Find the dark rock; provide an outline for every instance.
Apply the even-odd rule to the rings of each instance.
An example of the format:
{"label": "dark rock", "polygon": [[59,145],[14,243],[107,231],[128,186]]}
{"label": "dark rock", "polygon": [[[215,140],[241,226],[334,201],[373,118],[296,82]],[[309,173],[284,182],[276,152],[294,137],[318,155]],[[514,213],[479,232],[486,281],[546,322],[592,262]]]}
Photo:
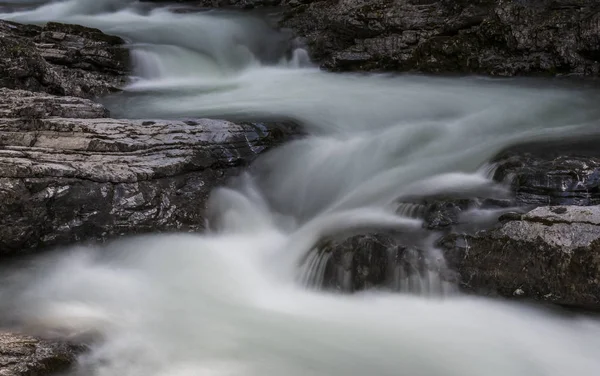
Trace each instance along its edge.
{"label": "dark rock", "polygon": [[[52,97],[19,91],[12,93],[1,92],[0,117],[0,202],[0,255],[11,255],[31,249],[88,240],[101,240],[118,235],[149,232],[202,230],[205,226],[204,205],[209,192],[235,174],[261,153],[286,139],[289,132],[279,124],[235,123],[217,120],[196,119],[193,126],[181,121],[120,120],[88,117],[104,114],[104,108],[90,101],[74,98]],[[17,117],[22,112],[17,108],[33,108],[39,118]],[[57,116],[73,115],[79,118],[41,117],[50,114]],[[14,99],[15,105],[6,104]]]}
{"label": "dark rock", "polygon": [[320,245],[319,249],[327,263],[323,274],[317,278],[325,288],[348,292],[377,288],[414,293],[445,293],[457,288],[469,293],[483,295],[546,301],[566,306],[600,310],[600,206],[586,207],[560,206],[556,207],[540,207],[524,215],[504,216],[502,222],[492,229],[480,231],[473,235],[452,233],[445,236],[437,244],[440,253],[422,251],[421,247],[405,246],[406,242],[393,233],[374,233],[354,236],[341,241],[328,241]]}
{"label": "dark rock", "polygon": [[0,376],[29,376],[48,375],[65,371],[76,362],[77,348],[68,345],[64,343],[43,340],[23,335],[12,333],[0,332]]}
{"label": "dark rock", "polygon": [[474,235],[449,235],[441,241],[450,267],[460,272],[462,289],[480,294],[497,294],[507,297],[518,297],[549,301],[567,305],[600,306],[600,206],[587,207],[563,206],[561,207],[540,207],[526,214],[519,219],[507,220],[496,228],[480,232]]}
{"label": "dark rock", "polygon": [[528,144],[513,147],[496,157],[494,179],[509,184],[515,196],[515,204],[539,206],[548,205],[578,205],[587,206],[600,204],[600,150],[597,146],[600,141],[597,137],[592,139],[571,141],[551,142],[535,145]]}
{"label": "dark rock", "polygon": [[0,20],[0,87],[61,95],[91,98],[117,91],[126,82],[129,66],[129,52],[126,48],[122,39],[104,34],[100,30],[74,25],[69,25],[51,22],[42,27]]}
{"label": "dark rock", "polygon": [[313,269],[312,280],[322,281],[320,287],[345,292],[353,292],[370,289],[385,289],[410,293],[427,294],[443,294],[449,292],[456,281],[457,275],[446,267],[442,257],[434,253],[426,252],[415,246],[406,246],[406,240],[399,235],[391,232],[357,235],[341,240],[327,240],[320,244],[314,252],[320,252],[321,260],[325,260],[326,264],[322,271],[323,275],[314,275],[318,271]]}
{"label": "dark rock", "polygon": [[190,2],[205,7],[226,7],[249,8],[278,5],[284,8],[280,26],[294,30],[298,36],[305,38],[313,57],[326,68],[339,71],[360,70],[399,71],[414,71],[436,73],[474,73],[504,76],[539,74],[550,75],[571,74],[597,76],[600,72],[600,4],[595,0],[533,0],[523,1],[501,0],[348,0],[342,1],[320,0],[206,0]]}
{"label": "dark rock", "polygon": [[441,73],[482,73],[505,76],[541,73],[550,75],[563,74],[598,75],[600,68],[598,56],[600,49],[600,4],[593,0],[552,1],[548,0],[532,1],[485,0],[469,1],[378,0],[374,1],[354,0],[339,2],[325,1],[295,2],[282,24],[297,30],[298,34],[307,37],[307,42],[315,58],[328,68],[336,70],[393,70]]}

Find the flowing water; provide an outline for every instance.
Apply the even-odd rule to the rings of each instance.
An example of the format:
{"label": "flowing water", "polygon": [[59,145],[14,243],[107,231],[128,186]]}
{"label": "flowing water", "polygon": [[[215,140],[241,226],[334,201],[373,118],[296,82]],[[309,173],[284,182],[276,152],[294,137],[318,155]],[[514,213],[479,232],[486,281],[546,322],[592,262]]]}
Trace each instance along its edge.
{"label": "flowing water", "polygon": [[600,375],[600,322],[581,317],[567,318],[531,308],[459,295],[437,298],[369,292],[351,295],[336,295],[303,288],[297,281],[311,279],[299,266],[301,259],[318,275],[324,261],[307,252],[323,237],[368,228],[391,228],[409,235],[420,232],[419,220],[395,215],[394,202],[441,194],[472,197],[503,195],[503,189],[491,183],[481,167],[501,148],[518,142],[597,134],[600,111],[597,91],[555,82],[325,73],[311,65],[306,51],[290,42],[288,35],[272,30],[266,21],[245,15],[219,12],[187,12],[118,0],[71,0],[41,4],[35,0],[1,18],[32,23],[59,21],[88,25],[126,38],[132,51],[135,72],[125,92],[107,100],[115,117],[192,117],[290,119],[301,124],[310,135],[265,155],[233,187],[216,189],[209,203],[213,231],[203,235],[159,235],[121,240],[102,247],[76,247],[36,259],[16,271],[4,273],[0,291],[1,315],[36,333],[79,339],[93,339],[76,372],[100,376],[277,375],[543,376]]}

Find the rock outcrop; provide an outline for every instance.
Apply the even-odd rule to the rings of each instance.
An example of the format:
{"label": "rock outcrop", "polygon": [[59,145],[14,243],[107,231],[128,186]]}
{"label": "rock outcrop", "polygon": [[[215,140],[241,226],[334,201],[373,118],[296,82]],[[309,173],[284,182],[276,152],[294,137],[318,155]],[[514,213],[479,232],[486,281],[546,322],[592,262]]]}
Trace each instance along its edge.
{"label": "rock outcrop", "polygon": [[45,247],[87,240],[100,240],[124,234],[167,231],[192,231],[204,229],[204,203],[210,191],[236,173],[262,152],[284,140],[288,134],[286,128],[277,124],[245,123],[237,124],[226,121],[205,119],[180,121],[140,120],[117,120],[104,117],[108,114],[102,106],[89,100],[69,97],[55,97],[44,94],[2,89],[0,95],[0,202],[0,255],[12,255],[33,248]]}
{"label": "rock outcrop", "polygon": [[[342,241],[330,241],[320,249],[330,253],[322,280],[323,287],[349,292],[372,288],[388,288],[422,293],[441,288],[444,292],[453,283],[465,291],[479,294],[547,300],[565,305],[600,307],[600,290],[598,290],[600,250],[596,238],[600,237],[600,226],[595,222],[600,213],[600,155],[597,138],[517,145],[498,154],[494,159],[493,178],[511,187],[513,200],[435,200],[405,205],[401,212],[424,219],[423,227],[439,238],[438,247],[446,254],[448,265],[428,256],[417,246],[408,243],[393,233],[386,232],[357,235]],[[489,209],[490,218],[475,217],[470,224],[465,215],[472,208]],[[501,214],[513,207],[520,207],[526,211],[539,207],[525,215],[514,213]],[[563,205],[554,208],[547,205]]]}
{"label": "rock outcrop", "polygon": [[77,349],[64,343],[43,340],[19,334],[0,332],[0,376],[29,376],[48,375],[59,372],[63,372],[76,362]]}
{"label": "rock outcrop", "polygon": [[51,22],[42,27],[0,20],[0,87],[38,92],[46,92],[50,94],[91,98],[117,91],[126,82],[129,68],[129,52],[121,38],[104,34],[100,30],[74,25],[70,25]]}
{"label": "rock outcrop", "polygon": [[542,74],[564,74],[597,75],[600,71],[600,6],[595,0],[536,0],[526,1],[492,0],[463,1],[447,0],[429,1],[415,0],[345,0],[341,1],[312,1],[294,6],[281,24],[292,28],[305,37],[314,57],[326,67],[335,70],[392,70],[440,73],[479,73],[503,76]]}
{"label": "rock outcrop", "polygon": [[600,307],[600,207],[552,206],[537,208],[522,216],[507,216],[497,228],[480,232],[474,235],[450,235],[442,241],[450,266],[459,271],[463,289],[481,294],[497,294],[504,296],[528,297],[538,300],[546,300],[562,304]]}
{"label": "rock outcrop", "polygon": [[445,236],[437,244],[445,256],[446,264],[437,259],[425,256],[417,247],[408,247],[392,233],[358,235],[343,241],[329,242],[322,246],[322,252],[330,252],[321,277],[323,287],[349,292],[372,288],[381,288],[422,293],[441,293],[452,291],[453,285],[464,291],[481,295],[526,298],[551,302],[563,305],[590,308],[600,311],[600,206],[583,207],[575,206],[548,206],[537,208],[525,214],[503,215],[498,225],[491,229],[480,231],[470,235],[453,233]]}
{"label": "rock outcrop", "polygon": [[279,6],[283,8],[280,26],[294,30],[307,44],[314,59],[330,70],[347,71],[353,70],[410,71],[437,73],[472,73],[504,76],[542,74],[549,75],[570,74],[596,76],[600,73],[600,3],[594,0],[473,0],[338,0],[205,0],[192,2],[205,7],[230,7],[246,9],[269,6]]}

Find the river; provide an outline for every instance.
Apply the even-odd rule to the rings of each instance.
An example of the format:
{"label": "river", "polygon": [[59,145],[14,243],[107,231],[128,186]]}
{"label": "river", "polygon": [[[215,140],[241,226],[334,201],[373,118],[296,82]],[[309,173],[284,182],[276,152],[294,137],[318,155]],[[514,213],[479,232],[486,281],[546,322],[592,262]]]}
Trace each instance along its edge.
{"label": "river", "polygon": [[211,233],[156,235],[126,239],[100,247],[77,246],[36,259],[29,267],[4,276],[0,292],[0,309],[34,329],[51,335],[94,339],[75,373],[102,376],[189,376],[193,375],[296,376],[380,375],[441,376],[541,376],[600,375],[600,322],[584,317],[565,317],[526,306],[453,294],[434,297],[368,292],[346,296],[305,289],[299,282],[300,261],[321,237],[351,229],[380,226],[410,233],[420,228],[420,221],[392,213],[395,199],[447,194],[497,197],[506,193],[483,173],[482,167],[498,150],[518,142],[598,134],[598,91],[555,80],[459,78],[372,74],[337,74],[321,71],[310,62],[309,53],[261,19],[229,12],[181,12],[176,9],[118,0],[69,0],[57,2],[33,1],[0,17],[26,23],[56,21],[87,25],[126,38],[133,53],[133,77],[123,93],[105,99],[114,116],[133,118],[211,117],[237,119],[286,119],[300,123],[309,135],[262,157],[235,187],[215,189],[209,204],[215,223]]}

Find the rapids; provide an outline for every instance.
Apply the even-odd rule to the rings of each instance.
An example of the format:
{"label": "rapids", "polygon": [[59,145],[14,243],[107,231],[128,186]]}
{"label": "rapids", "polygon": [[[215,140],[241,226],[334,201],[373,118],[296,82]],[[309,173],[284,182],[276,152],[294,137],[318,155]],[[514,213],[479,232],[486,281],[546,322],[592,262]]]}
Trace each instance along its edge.
{"label": "rapids", "polygon": [[70,0],[49,2],[31,1],[0,18],[29,23],[56,21],[93,26],[128,40],[134,61],[132,81],[123,93],[105,100],[115,117],[207,117],[241,119],[289,119],[301,124],[309,135],[265,155],[230,187],[216,188],[209,203],[212,232],[203,235],[175,234],[131,238],[96,247],[77,246],[37,258],[3,272],[0,287],[0,318],[34,333],[90,341],[90,351],[82,355],[76,373],[96,376],[281,375],[541,376],[600,375],[600,322],[585,317],[565,317],[525,306],[458,295],[434,298],[373,292],[344,296],[306,289],[297,281],[306,277],[299,264],[322,237],[367,228],[390,227],[410,235],[420,231],[419,220],[395,215],[394,202],[441,194],[497,197],[506,193],[488,179],[482,166],[503,147],[522,141],[597,135],[600,112],[598,91],[557,81],[348,74],[325,73],[311,64],[308,54],[284,33],[273,30],[264,19],[228,12],[180,12],[172,7],[117,0]]}

